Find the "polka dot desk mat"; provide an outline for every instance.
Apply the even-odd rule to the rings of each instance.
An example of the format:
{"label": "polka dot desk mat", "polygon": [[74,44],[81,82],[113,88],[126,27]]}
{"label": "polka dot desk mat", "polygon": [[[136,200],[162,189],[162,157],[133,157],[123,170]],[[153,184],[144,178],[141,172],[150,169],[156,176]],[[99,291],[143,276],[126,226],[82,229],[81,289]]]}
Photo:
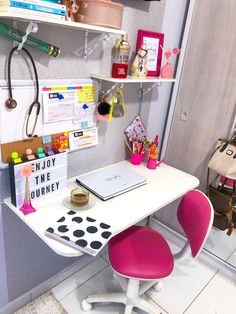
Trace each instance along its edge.
{"label": "polka dot desk mat", "polygon": [[47,229],[45,234],[49,237],[65,244],[71,247],[93,256],[96,256],[101,249],[105,246],[112,234],[112,227],[108,224],[104,222],[101,222],[93,218],[71,210],[59,219],[58,219],[56,223],[48,228]]}

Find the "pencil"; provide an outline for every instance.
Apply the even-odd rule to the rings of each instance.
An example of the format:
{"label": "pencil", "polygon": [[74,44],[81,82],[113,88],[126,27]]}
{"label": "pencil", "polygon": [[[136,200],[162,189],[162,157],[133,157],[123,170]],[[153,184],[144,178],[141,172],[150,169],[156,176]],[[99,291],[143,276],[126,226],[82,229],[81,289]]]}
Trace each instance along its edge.
{"label": "pencil", "polygon": [[130,146],[126,140],[125,143],[127,146],[130,152],[132,152]]}

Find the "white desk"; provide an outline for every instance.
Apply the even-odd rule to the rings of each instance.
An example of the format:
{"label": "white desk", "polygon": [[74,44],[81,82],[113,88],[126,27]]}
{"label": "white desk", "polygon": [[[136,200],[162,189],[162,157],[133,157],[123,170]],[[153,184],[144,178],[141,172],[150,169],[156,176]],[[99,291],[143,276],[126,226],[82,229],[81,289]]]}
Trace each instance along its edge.
{"label": "white desk", "polygon": [[[127,161],[123,161],[117,164],[122,165],[139,173],[147,178],[147,184],[121,195],[106,201],[96,199],[96,205],[83,213],[93,218],[109,223],[114,229],[116,234],[136,223],[168,204],[182,196],[188,191],[198,186],[199,180],[195,177],[167,165],[163,164],[155,170],[146,169],[146,165],[135,166]],[[4,200],[6,205],[27,225],[53,250],[57,253],[64,256],[79,256],[83,254],[76,250],[47,237],[44,234],[45,230],[69,210],[63,204],[63,199],[70,194],[71,189],[78,186],[75,182],[75,178],[68,179],[68,188],[50,196],[36,200],[33,204],[37,211],[26,216],[17,208],[11,204],[10,198]]]}

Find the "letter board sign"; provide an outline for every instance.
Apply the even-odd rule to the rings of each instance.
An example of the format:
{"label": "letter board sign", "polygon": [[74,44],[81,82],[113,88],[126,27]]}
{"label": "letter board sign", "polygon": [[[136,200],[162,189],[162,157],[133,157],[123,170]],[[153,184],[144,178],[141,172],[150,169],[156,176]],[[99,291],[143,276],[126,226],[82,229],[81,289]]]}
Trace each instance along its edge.
{"label": "letter board sign", "polygon": [[25,192],[25,177],[21,176],[21,169],[24,165],[28,164],[32,164],[32,173],[29,179],[29,187],[31,200],[45,196],[47,196],[51,193],[57,192],[57,191],[66,187],[67,175],[67,153],[65,152],[63,153],[18,164],[10,164],[9,167],[10,178],[11,192],[11,201],[14,206],[19,207],[23,204]]}

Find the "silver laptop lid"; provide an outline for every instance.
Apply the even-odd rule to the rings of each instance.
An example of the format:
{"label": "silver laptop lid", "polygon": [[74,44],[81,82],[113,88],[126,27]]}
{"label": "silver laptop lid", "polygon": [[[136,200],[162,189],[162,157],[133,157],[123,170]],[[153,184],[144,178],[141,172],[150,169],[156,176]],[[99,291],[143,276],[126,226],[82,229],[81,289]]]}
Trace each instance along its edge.
{"label": "silver laptop lid", "polygon": [[136,172],[121,166],[115,165],[114,166],[104,169],[99,170],[93,173],[87,174],[80,176],[76,179],[77,183],[78,183],[86,188],[104,200],[105,200],[118,195],[135,188],[144,184],[146,184],[146,178]]}

